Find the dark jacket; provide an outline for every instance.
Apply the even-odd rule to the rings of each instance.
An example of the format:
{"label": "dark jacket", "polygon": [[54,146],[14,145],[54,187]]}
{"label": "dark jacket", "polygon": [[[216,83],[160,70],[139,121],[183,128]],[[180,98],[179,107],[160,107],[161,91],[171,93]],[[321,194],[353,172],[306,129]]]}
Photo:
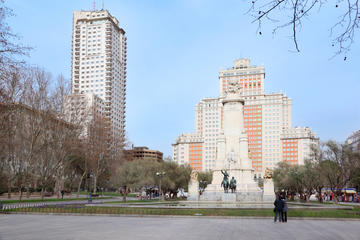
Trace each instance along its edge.
{"label": "dark jacket", "polygon": [[283,210],[284,206],[284,202],[280,199],[276,199],[274,202],[275,210],[281,212]]}

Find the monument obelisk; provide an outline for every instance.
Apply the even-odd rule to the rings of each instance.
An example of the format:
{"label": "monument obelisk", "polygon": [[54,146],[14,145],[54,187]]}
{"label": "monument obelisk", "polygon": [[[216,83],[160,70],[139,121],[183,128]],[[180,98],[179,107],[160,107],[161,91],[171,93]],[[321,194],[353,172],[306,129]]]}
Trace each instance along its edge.
{"label": "monument obelisk", "polygon": [[[248,138],[244,128],[243,112],[244,102],[241,92],[241,88],[239,82],[235,81],[229,81],[225,95],[221,102],[223,106],[223,127],[220,133],[217,143],[217,156],[214,170],[212,183],[208,185],[202,196],[201,195],[200,200],[225,201],[262,201],[262,192],[253,178],[253,171],[251,161],[249,158],[248,142]],[[237,182],[236,193],[225,193],[221,186],[223,179],[222,171],[226,170],[230,178],[234,177]]]}

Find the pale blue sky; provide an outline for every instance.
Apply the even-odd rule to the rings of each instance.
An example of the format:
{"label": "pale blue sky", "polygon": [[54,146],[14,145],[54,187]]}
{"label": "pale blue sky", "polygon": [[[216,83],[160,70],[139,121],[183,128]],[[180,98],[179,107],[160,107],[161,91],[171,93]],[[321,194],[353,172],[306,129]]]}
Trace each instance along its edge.
{"label": "pale blue sky", "polygon": [[[265,88],[267,92],[282,92],[293,99],[293,126],[307,126],[312,128],[322,140],[332,139],[342,141],[354,131],[360,129],[360,57],[359,34],[345,63],[342,55],[329,60],[334,53],[329,37],[331,24],[336,20],[338,9],[328,7],[314,14],[309,20],[304,22],[302,30],[298,36],[301,53],[295,53],[288,29],[281,30],[274,38],[270,28],[264,28],[262,37],[256,34],[257,25],[251,23],[252,17],[246,14],[248,1],[230,0],[226,1],[196,0],[152,0],[104,0],[105,6],[120,22],[121,27],[126,31],[128,40],[127,97],[126,129],[130,141],[137,145],[145,146],[163,151],[165,155],[171,155],[171,144],[179,134],[194,131],[194,107],[203,97],[217,97],[219,92],[218,72],[220,68],[231,67],[234,59],[242,57],[250,58],[253,65],[264,64],[266,73]],[[17,15],[8,20],[14,32],[22,36],[22,41],[35,48],[27,62],[41,66],[55,75],[62,73],[70,82],[72,21],[72,10],[88,10],[92,8],[92,0],[11,0],[6,3]],[[97,7],[101,8],[101,1],[97,1]]]}

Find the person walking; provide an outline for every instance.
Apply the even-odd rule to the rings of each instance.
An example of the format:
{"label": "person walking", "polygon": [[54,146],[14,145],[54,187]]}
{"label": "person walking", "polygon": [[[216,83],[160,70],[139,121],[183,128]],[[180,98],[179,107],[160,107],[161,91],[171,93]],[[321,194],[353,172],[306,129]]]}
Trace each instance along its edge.
{"label": "person walking", "polygon": [[279,194],[276,195],[276,200],[274,202],[274,207],[275,205],[274,210],[274,223],[276,222],[278,217],[279,217],[279,222],[283,221],[282,220],[283,201],[280,198]]}
{"label": "person walking", "polygon": [[287,222],[287,213],[288,209],[286,197],[284,197],[282,201],[283,203],[282,218],[282,222]]}

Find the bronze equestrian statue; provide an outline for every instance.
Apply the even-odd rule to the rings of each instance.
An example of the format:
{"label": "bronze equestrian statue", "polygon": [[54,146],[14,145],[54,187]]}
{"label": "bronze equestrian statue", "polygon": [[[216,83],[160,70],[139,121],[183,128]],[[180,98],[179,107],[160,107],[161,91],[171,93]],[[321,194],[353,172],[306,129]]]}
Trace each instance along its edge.
{"label": "bronze equestrian statue", "polygon": [[221,184],[221,187],[224,187],[224,192],[227,193],[228,193],[229,183],[229,179],[228,181],[229,175],[225,169],[225,171],[221,170],[221,174],[222,173],[224,177],[223,176],[223,180]]}

